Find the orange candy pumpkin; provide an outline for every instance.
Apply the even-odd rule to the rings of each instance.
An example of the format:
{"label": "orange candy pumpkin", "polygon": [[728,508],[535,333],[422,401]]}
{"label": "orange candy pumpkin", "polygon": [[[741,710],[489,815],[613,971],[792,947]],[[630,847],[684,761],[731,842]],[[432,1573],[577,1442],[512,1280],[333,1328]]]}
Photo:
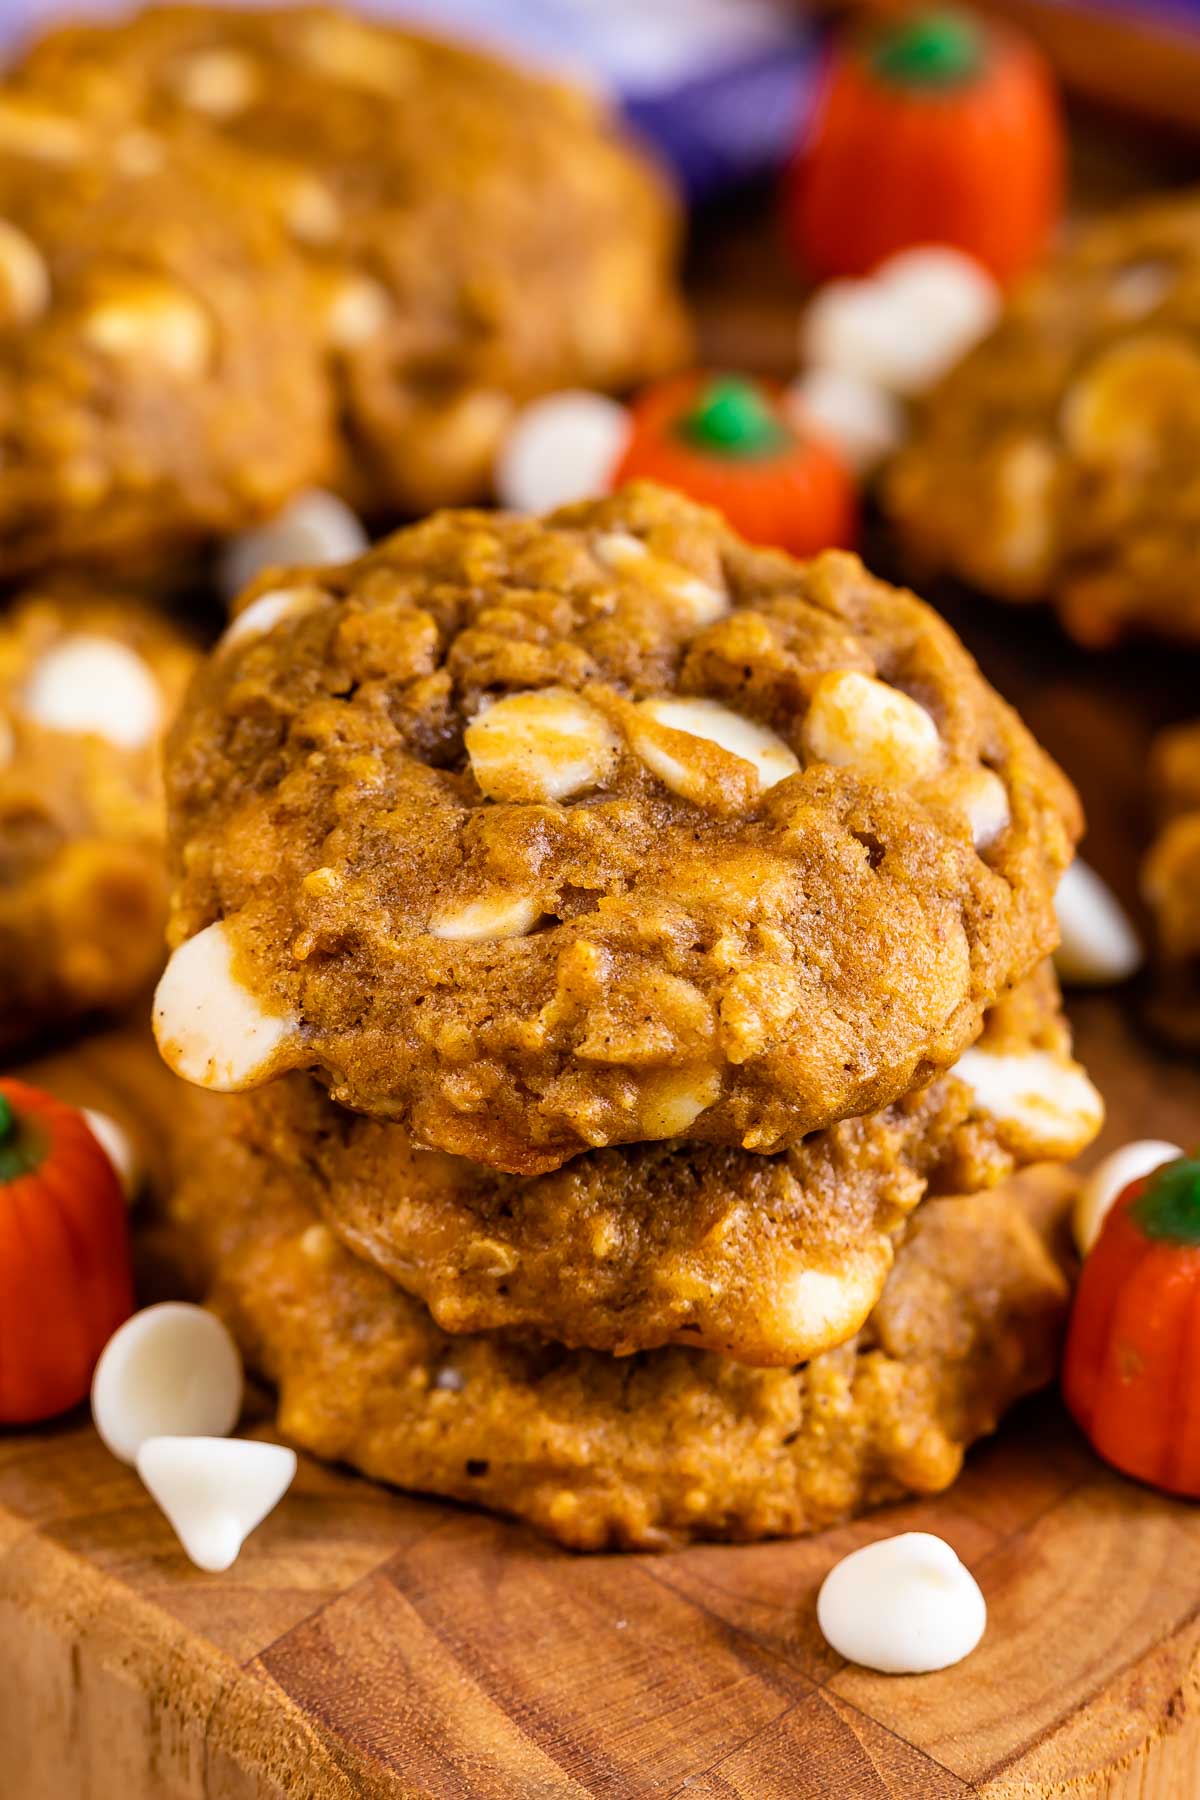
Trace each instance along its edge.
{"label": "orange candy pumpkin", "polygon": [[1009,282],[1042,256],[1062,206],[1065,139],[1054,81],[1040,52],[1021,35],[963,12],[937,10],[909,13],[833,49],[812,124],[794,170],[787,208],[793,242],[806,271],[817,276],[863,276],[896,251],[923,244],[951,245],[975,257],[1002,282]]}
{"label": "orange candy pumpkin", "polygon": [[1070,1410],[1098,1453],[1121,1471],[1157,1487],[1195,1498],[1200,1492],[1200,1161],[1180,1157],[1130,1185],[1116,1200],[1083,1267],[1072,1314],[1062,1376],[1063,1392]]}
{"label": "orange candy pumpkin", "polygon": [[23,1424],[50,1418],[77,1404],[87,1394],[95,1362],[109,1337],[134,1309],[126,1208],[117,1175],[80,1113],[23,1082],[0,1080],[0,1424]]}
{"label": "orange candy pumpkin", "polygon": [[854,481],[836,450],[824,441],[800,432],[782,411],[774,392],[762,383],[731,377],[690,374],[655,384],[633,404],[631,438],[613,476],[613,487],[633,478],[652,478],[722,512],[736,531],[753,543],[779,547],[803,557],[828,547],[848,547],[856,540],[857,510]]}

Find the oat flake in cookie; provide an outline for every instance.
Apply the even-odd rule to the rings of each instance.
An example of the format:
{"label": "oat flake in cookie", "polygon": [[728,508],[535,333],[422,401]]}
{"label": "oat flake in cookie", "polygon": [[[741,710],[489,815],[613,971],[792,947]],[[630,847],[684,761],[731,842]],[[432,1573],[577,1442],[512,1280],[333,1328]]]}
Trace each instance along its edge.
{"label": "oat flake in cookie", "polygon": [[887,476],[885,500],[920,565],[944,568],[1005,599],[1053,599],[1069,632],[1085,645],[1105,646],[1129,630],[1200,640],[1200,218],[1200,192],[1140,202],[1083,228],[1069,246],[1015,293],[997,329],[952,371],[925,403],[915,436]]}
{"label": "oat flake in cookie", "polygon": [[416,1141],[516,1172],[549,1170],[589,1147],[684,1136],[769,1153],[841,1118],[879,1109],[954,1061],[978,1033],[984,1009],[1046,954],[1055,940],[1052,893],[1080,824],[1074,794],[936,614],[836,552],[806,564],[743,544],[714,515],[653,486],[535,520],[449,512],[396,535],[346,568],[290,572],[252,590],[194,687],[168,754],[176,950],[158,997],[158,1041],[176,1070],[207,1086],[245,1088],[290,1068],[313,1068],[342,1105],[405,1124]]}
{"label": "oat flake in cookie", "polygon": [[393,516],[486,495],[494,457],[518,402],[565,386],[621,390],[663,372],[686,357],[687,333],[674,275],[680,219],[665,185],[595,98],[481,55],[327,7],[250,8],[168,4],[117,22],[65,25],[36,44],[15,75],[26,90],[114,129],[148,129],[171,142],[218,143],[244,158],[246,194],[278,221],[316,280],[306,319],[324,326],[343,430],[342,486],[359,511]]}

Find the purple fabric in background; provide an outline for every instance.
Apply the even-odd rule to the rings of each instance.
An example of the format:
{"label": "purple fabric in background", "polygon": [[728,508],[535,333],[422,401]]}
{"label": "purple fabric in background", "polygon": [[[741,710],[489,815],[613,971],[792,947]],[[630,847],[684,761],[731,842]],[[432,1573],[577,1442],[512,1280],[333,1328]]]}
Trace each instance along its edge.
{"label": "purple fabric in background", "polygon": [[[414,23],[447,36],[465,39],[589,82],[623,105],[638,128],[659,148],[692,198],[702,197],[782,161],[795,141],[811,92],[814,53],[811,30],[795,12],[770,0],[358,0],[357,11]],[[132,9],[118,0],[0,0],[0,44],[8,51],[55,18],[120,15]]]}

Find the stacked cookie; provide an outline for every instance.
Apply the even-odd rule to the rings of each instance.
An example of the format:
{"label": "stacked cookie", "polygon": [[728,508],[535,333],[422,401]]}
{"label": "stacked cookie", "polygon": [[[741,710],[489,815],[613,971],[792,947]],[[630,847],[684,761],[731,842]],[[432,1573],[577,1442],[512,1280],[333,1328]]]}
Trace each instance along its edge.
{"label": "stacked cookie", "polygon": [[342,568],[277,572],[251,589],[193,687],[168,751],[175,950],[156,997],[156,1034],[168,1063],[197,1085],[239,1094],[211,1109],[174,1204],[252,1361],[281,1387],[281,1426],[299,1443],[401,1484],[484,1501],[582,1547],[803,1531],[907,1490],[930,1491],[953,1479],[965,1446],[1050,1371],[1066,1286],[1047,1244],[1055,1186],[1001,1187],[1023,1165],[1071,1158],[1099,1126],[1099,1100],[1071,1056],[1050,972],[1054,890],[1080,825],[1073,792],[934,613],[835,552],[806,565],[740,542],[714,515],[651,487],[536,520],[470,513],[437,515]]}

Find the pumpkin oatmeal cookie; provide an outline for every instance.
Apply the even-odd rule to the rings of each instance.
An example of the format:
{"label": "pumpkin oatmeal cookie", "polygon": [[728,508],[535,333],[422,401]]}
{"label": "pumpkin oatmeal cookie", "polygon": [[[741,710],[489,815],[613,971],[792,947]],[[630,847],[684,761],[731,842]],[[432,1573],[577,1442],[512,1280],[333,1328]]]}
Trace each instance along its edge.
{"label": "pumpkin oatmeal cookie", "polygon": [[687,335],[674,279],[679,214],[664,185],[594,98],[475,53],[322,7],[241,10],[214,6],[164,6],[114,24],[77,24],[53,31],[32,50],[15,77],[26,89],[110,126],[146,127],[175,141],[215,139],[243,154],[253,194],[278,217],[320,282],[343,427],[342,487],[363,512],[417,511],[486,494],[495,453],[515,403],[556,387],[624,388],[663,371],[686,355]]}
{"label": "pumpkin oatmeal cookie", "polygon": [[885,501],[917,558],[1011,601],[1053,599],[1072,635],[1086,645],[1103,646],[1128,630],[1196,640],[1200,626],[1200,193],[1143,202],[1082,229],[1066,250],[1016,293],[996,330],[945,379],[925,404],[914,440],[895,462],[886,481]]}
{"label": "pumpkin oatmeal cookie", "polygon": [[141,130],[98,131],[67,112],[7,91],[0,93],[0,565],[6,576],[54,561],[116,558],[132,547],[139,555],[248,525],[328,469],[333,452],[327,383],[318,335],[309,323],[308,278],[275,225],[246,199],[240,168],[219,151],[195,155]]}
{"label": "pumpkin oatmeal cookie", "polygon": [[1154,919],[1156,968],[1150,1004],[1153,1021],[1171,1040],[1188,1049],[1200,1049],[1200,722],[1179,725],[1160,734],[1150,750],[1149,782],[1160,828],[1142,867],[1142,889]]}
{"label": "pumpkin oatmeal cookie", "polygon": [[919,1209],[877,1306],[858,1338],[792,1369],[756,1369],[708,1353],[671,1347],[620,1359],[538,1343],[506,1332],[455,1338],[438,1329],[422,1306],[343,1248],[317,1217],[309,1190],[246,1129],[254,1102],[241,1098],[205,1104],[203,1153],[187,1158],[157,1250],[191,1283],[206,1269],[211,1303],[228,1319],[250,1364],[279,1388],[279,1428],[300,1447],[398,1485],[474,1502],[522,1518],[569,1547],[658,1549],[700,1538],[745,1540],[817,1530],[907,1493],[937,1493],[955,1479],[967,1444],[992,1429],[1007,1406],[1052,1377],[1069,1286],[1048,1246],[1075,1185],[1062,1171],[1044,1167],[982,1196],[933,1199]]}
{"label": "pumpkin oatmeal cookie", "polygon": [[195,651],[161,612],[128,595],[60,584],[27,592],[0,616],[0,1045],[5,1048],[93,1012],[114,1010],[142,994],[162,965],[166,908],[165,825],[160,763],[162,737],[197,657]]}
{"label": "pumpkin oatmeal cookie", "polygon": [[415,1142],[519,1173],[538,1173],[604,1144],[685,1137],[770,1153],[842,1118],[880,1110],[957,1059],[979,1032],[984,1010],[1054,945],[1052,894],[1080,824],[1074,794],[936,614],[836,552],[807,564],[741,543],[714,514],[648,485],[538,520],[449,512],[393,537],[350,566],[274,574],[254,588],[195,685],[168,754],[174,876],[173,957],[157,997],[158,1042],[175,1070],[204,1085],[238,1090],[298,1067],[319,1072],[340,1104],[404,1124]]}
{"label": "pumpkin oatmeal cookie", "polygon": [[517,1327],[568,1345],[622,1355],[675,1342],[762,1365],[794,1363],[844,1341],[861,1327],[888,1275],[907,1218],[927,1191],[958,1192],[986,1189],[1029,1161],[1074,1156],[1094,1137],[1103,1116],[1099,1097],[1071,1055],[1049,967],[990,1013],[985,1033],[962,1067],[875,1115],[843,1122],[774,1157],[712,1145],[656,1144],[589,1152],[549,1175],[513,1178],[446,1154],[413,1149],[400,1128],[339,1109],[314,1082],[295,1075],[258,1091],[241,1113],[245,1138],[293,1172],[340,1239],[428,1307],[437,1325],[452,1334]]}

